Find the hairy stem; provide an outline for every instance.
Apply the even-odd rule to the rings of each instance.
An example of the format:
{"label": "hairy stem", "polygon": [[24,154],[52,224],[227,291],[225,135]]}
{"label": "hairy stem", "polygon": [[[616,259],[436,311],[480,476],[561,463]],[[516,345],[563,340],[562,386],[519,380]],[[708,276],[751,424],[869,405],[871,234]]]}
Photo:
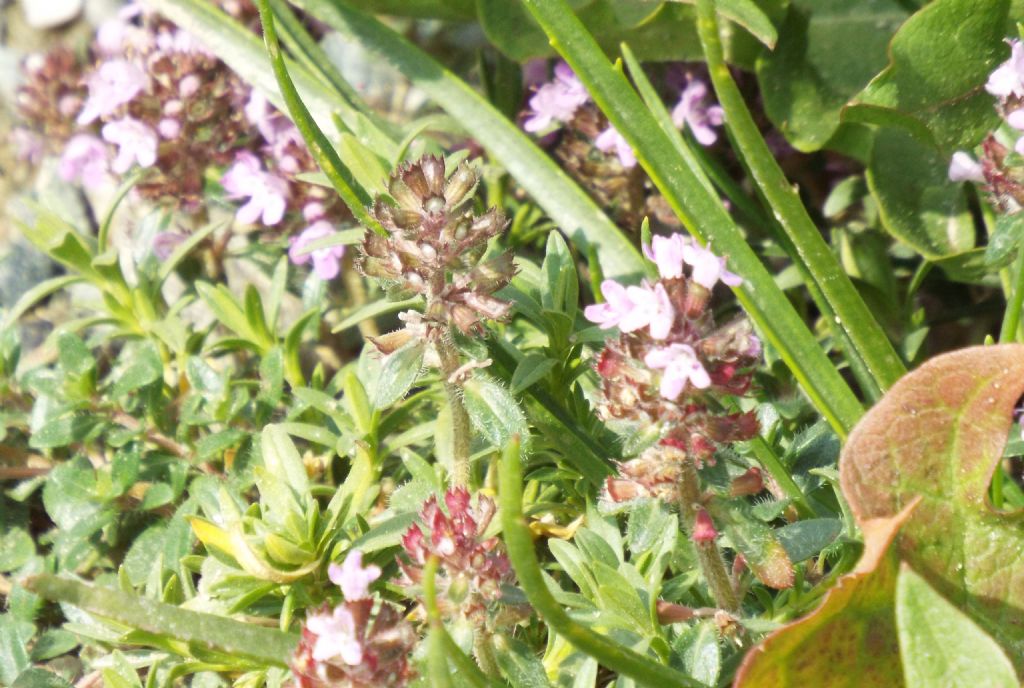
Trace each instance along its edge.
{"label": "hairy stem", "polygon": [[491,677],[500,678],[501,674],[494,651],[494,636],[484,628],[478,628],[474,636],[474,643],[473,652],[479,666],[486,675]]}
{"label": "hairy stem", "polygon": [[[694,542],[700,566],[718,607],[730,613],[738,611],[739,603],[721,552],[714,541],[708,542]],[[679,488],[680,521],[684,530],[690,537],[693,533],[698,510],[701,506],[699,480],[696,468],[692,460],[688,457],[683,459]]]}
{"label": "hairy stem", "polygon": [[458,354],[453,343],[447,333],[443,333],[433,341],[441,363],[440,369],[451,416],[453,441],[452,452],[453,463],[450,476],[451,487],[468,487],[470,471],[470,423],[468,415],[463,404],[461,386],[453,377],[460,366]]}

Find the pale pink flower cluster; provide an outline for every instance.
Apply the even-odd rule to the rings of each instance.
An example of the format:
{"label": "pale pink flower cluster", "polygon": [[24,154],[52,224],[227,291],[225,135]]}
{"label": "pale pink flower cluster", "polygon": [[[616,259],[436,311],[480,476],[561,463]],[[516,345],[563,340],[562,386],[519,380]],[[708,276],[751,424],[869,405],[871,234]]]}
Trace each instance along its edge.
{"label": "pale pink flower cluster", "polygon": [[261,221],[264,225],[272,226],[281,221],[285,214],[289,193],[289,189],[287,181],[264,170],[259,158],[248,150],[238,152],[234,163],[221,178],[221,183],[231,200],[249,200],[237,210],[236,218],[242,223],[251,224]]}
{"label": "pale pink flower cluster", "polygon": [[554,69],[554,78],[549,82],[542,85],[529,100],[530,114],[523,124],[525,130],[532,133],[542,132],[554,126],[560,126],[571,121],[577,109],[589,101],[589,96],[585,88],[573,71],[565,62],[559,62]]}
{"label": "pale pink flower cluster", "polygon": [[336,277],[340,272],[345,249],[343,245],[325,247],[310,251],[306,248],[314,242],[337,233],[333,224],[324,218],[324,207],[318,203],[309,203],[304,210],[304,217],[310,224],[298,235],[290,239],[289,256],[291,262],[297,265],[305,265],[312,262],[315,274],[322,280],[330,280]]}
{"label": "pale pink flower cluster", "polygon": [[[613,280],[605,280],[600,287],[606,302],[589,306],[584,311],[585,317],[605,329],[616,327],[623,333],[643,331],[646,327],[650,338],[658,342],[666,341],[676,335],[677,310],[665,285],[686,277],[691,290],[695,284],[709,292],[720,281],[729,286],[739,286],[743,279],[726,269],[726,259],[699,245],[693,240],[678,233],[670,236],[656,236],[643,249],[645,256],[657,266],[661,279],[652,285],[646,282],[639,286],[625,286]],[[662,371],[659,394],[666,399],[676,400],[688,385],[702,390],[711,384],[711,379],[691,345],[678,342],[670,342],[649,350],[643,360],[649,368]],[[690,267],[689,276],[685,275],[685,265]]]}
{"label": "pale pink flower cluster", "polygon": [[[325,662],[339,656],[346,664],[353,666],[359,665],[363,660],[363,644],[357,633],[357,624],[351,609],[345,605],[339,605],[328,613],[313,614],[306,619],[306,628],[316,636],[312,652],[313,659],[319,662]],[[369,584],[381,576],[380,568],[372,565],[364,568],[362,562],[362,552],[354,549],[346,558],[342,565],[333,564],[329,565],[329,576],[331,581],[340,587],[347,602],[369,598]]]}
{"label": "pale pink flower cluster", "polygon": [[707,85],[704,81],[687,75],[687,83],[681,94],[680,100],[671,113],[673,122],[677,128],[688,127],[698,142],[705,146],[713,145],[717,140],[718,135],[714,128],[722,125],[724,121],[724,112],[720,105],[714,104],[708,104],[708,90]]}
{"label": "pale pink flower cluster", "polygon": [[[555,67],[555,79],[541,86],[529,102],[530,112],[523,124],[525,130],[532,133],[545,132],[555,124],[559,126],[570,122],[578,109],[591,100],[586,89],[568,66],[561,62]],[[687,83],[677,104],[672,111],[672,119],[677,128],[688,127],[698,142],[705,146],[713,144],[718,138],[714,128],[721,126],[724,120],[724,112],[720,106],[708,103],[708,89],[705,82],[687,75]],[[595,138],[594,145],[604,153],[615,153],[624,168],[631,169],[637,165],[636,153],[614,126],[610,125]]]}

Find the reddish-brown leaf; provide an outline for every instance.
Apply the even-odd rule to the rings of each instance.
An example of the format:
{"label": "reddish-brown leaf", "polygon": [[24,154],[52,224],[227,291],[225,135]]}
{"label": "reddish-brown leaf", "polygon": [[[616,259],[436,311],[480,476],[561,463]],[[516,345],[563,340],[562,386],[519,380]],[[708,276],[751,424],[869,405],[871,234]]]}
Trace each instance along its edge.
{"label": "reddish-brown leaf", "polygon": [[1024,667],[1024,532],[1021,513],[1010,514],[993,511],[986,495],[1007,440],[1013,410],[1024,390],[1024,345],[1001,345],[970,348],[936,357],[899,381],[854,429],[840,459],[842,488],[858,521],[892,516],[911,500],[921,496],[921,503],[893,543],[897,554],[949,600],[960,607],[1006,649],[1019,673]]}
{"label": "reddish-brown leaf", "polygon": [[895,688],[904,684],[895,625],[894,601],[898,562],[887,550],[898,530],[916,505],[912,504],[895,517],[874,519],[862,524],[866,548],[855,571],[840,578],[836,586],[827,592],[821,605],[809,615],[774,632],[746,656],[736,678],[735,686],[745,688],[801,688],[805,686],[827,686],[839,688]]}

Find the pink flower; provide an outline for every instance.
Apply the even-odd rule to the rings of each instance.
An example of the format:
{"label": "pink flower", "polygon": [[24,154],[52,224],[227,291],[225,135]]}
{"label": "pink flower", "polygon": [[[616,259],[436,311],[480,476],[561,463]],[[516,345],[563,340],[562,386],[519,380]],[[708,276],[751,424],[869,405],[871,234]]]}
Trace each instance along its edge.
{"label": "pink flower", "polygon": [[330,563],[328,570],[328,574],[331,581],[340,587],[346,601],[369,598],[369,585],[381,576],[381,569],[375,565],[371,565],[364,568],[362,562],[363,553],[359,550],[352,550],[341,565]]}
{"label": "pink flower", "polygon": [[281,221],[285,212],[289,189],[286,181],[263,170],[259,159],[250,151],[242,151],[237,154],[235,162],[232,166],[222,177],[221,182],[229,198],[236,200],[248,197],[249,201],[237,211],[236,217],[241,223],[252,224],[261,219],[264,225],[271,226]]}
{"label": "pink flower", "polygon": [[953,154],[948,172],[949,179],[953,182],[959,182],[968,181],[982,183],[986,182],[981,164],[976,161],[967,153],[963,151],[958,151]]}
{"label": "pink flower", "polygon": [[711,383],[710,376],[699,361],[693,348],[685,344],[672,344],[667,347],[652,349],[644,358],[645,364],[652,369],[663,370],[659,391],[662,397],[675,401],[689,383],[699,389],[707,388]]}
{"label": "pink flower", "polygon": [[653,236],[650,245],[643,245],[643,252],[646,257],[657,265],[661,277],[665,279],[673,279],[683,277],[683,253],[685,248],[693,242],[690,238],[678,233],[675,233],[667,237],[663,236]]}
{"label": "pink flower", "polygon": [[106,175],[108,167],[108,155],[107,148],[99,138],[91,135],[79,134],[69,140],[59,161],[59,173],[62,179],[67,182],[79,182],[88,188],[95,188],[102,184]]}
{"label": "pink flower", "polygon": [[614,150],[617,155],[622,166],[626,168],[633,168],[637,163],[637,159],[633,150],[629,144],[613,126],[608,126],[594,141],[596,147],[603,152],[607,153]]}
{"label": "pink flower", "polygon": [[696,283],[710,290],[719,280],[729,286],[739,286],[743,282],[742,278],[726,269],[726,258],[717,256],[709,250],[694,243],[683,249],[683,260],[693,268],[691,278]]}
{"label": "pink flower", "polygon": [[992,72],[985,86],[988,92],[1003,101],[1012,96],[1024,97],[1024,45],[1018,40],[1013,40],[1009,42],[1011,49],[1011,57]]}
{"label": "pink flower", "polygon": [[656,339],[663,339],[668,336],[675,319],[675,312],[667,293],[660,283],[652,289],[646,286],[635,286],[625,287],[612,280],[605,280],[600,287],[606,303],[588,306],[583,313],[587,319],[598,324],[603,330],[617,326],[622,332],[630,332],[649,326],[651,335]]}
{"label": "pink flower", "polygon": [[692,540],[697,543],[710,542],[714,541],[717,536],[717,532],[709,514],[705,509],[701,508],[697,512],[692,536]]}
{"label": "pink flower", "polygon": [[146,168],[155,164],[157,157],[158,138],[155,132],[144,123],[129,117],[119,120],[105,124],[102,130],[103,139],[119,147],[118,153],[111,167],[117,174],[124,174],[137,162],[140,167]]}
{"label": "pink flower", "polygon": [[603,329],[609,329],[617,326],[621,320],[633,310],[633,304],[628,295],[626,287],[613,280],[604,280],[601,285],[601,292],[606,302],[587,306],[584,311],[585,318],[596,323]]}
{"label": "pink flower", "polygon": [[312,652],[313,659],[318,662],[324,662],[339,656],[344,663],[354,667],[363,661],[363,645],[357,634],[356,621],[351,611],[345,605],[339,605],[330,613],[317,614],[307,617],[306,628],[317,637]]}
{"label": "pink flower", "polygon": [[533,133],[545,130],[554,123],[566,123],[571,121],[577,109],[586,103],[589,99],[586,89],[565,62],[559,62],[554,69],[555,79],[541,86],[529,101],[531,116],[524,121],[523,128],[527,131]]}
{"label": "pink flower", "polygon": [[148,78],[145,72],[134,64],[122,59],[106,61],[87,79],[89,95],[77,120],[77,124],[84,125],[89,124],[99,118],[111,115],[120,107],[129,102],[140,92],[148,86]]}
{"label": "pink flower", "polygon": [[45,153],[44,141],[41,136],[37,134],[33,131],[24,127],[15,127],[11,132],[11,142],[15,151],[17,159],[33,165],[38,164],[42,159]]}
{"label": "pink flower", "polygon": [[675,311],[672,305],[667,292],[661,283],[657,283],[653,289],[646,286],[637,287],[633,286],[627,288],[627,294],[633,305],[633,310],[622,319],[619,324],[619,329],[624,332],[629,332],[649,326],[650,335],[655,339],[665,339],[671,331],[675,318]]}
{"label": "pink flower", "polygon": [[153,253],[157,259],[163,261],[167,260],[178,246],[185,241],[188,237],[182,234],[175,232],[159,232],[154,238],[151,246]]}
{"label": "pink flower", "polygon": [[341,261],[345,251],[345,247],[340,245],[317,249],[310,252],[304,252],[304,247],[317,240],[335,234],[335,229],[328,220],[318,220],[304,230],[296,237],[291,238],[289,252],[289,258],[294,264],[301,265],[307,264],[312,260],[315,273],[323,280],[329,280],[334,278],[339,274]]}
{"label": "pink flower", "polygon": [[672,120],[677,127],[688,126],[698,142],[705,146],[713,144],[717,139],[717,134],[712,127],[721,126],[724,120],[724,111],[719,105],[707,105],[705,102],[708,90],[706,84],[702,80],[690,78],[681,95],[680,101],[672,111]]}
{"label": "pink flower", "polygon": [[[1010,126],[1019,131],[1024,131],[1024,108],[1018,109],[1008,114],[1006,120]],[[1024,136],[1020,136],[1015,145],[1015,151],[1019,154],[1024,155]]]}

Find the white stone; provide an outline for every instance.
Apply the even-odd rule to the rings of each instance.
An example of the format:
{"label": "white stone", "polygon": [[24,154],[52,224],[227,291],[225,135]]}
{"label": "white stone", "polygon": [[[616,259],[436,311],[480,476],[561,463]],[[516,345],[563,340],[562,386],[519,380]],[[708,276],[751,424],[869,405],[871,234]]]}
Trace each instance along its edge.
{"label": "white stone", "polygon": [[21,0],[22,9],[27,23],[32,27],[38,29],[45,29],[57,27],[70,21],[79,15],[84,5],[84,0]]}

